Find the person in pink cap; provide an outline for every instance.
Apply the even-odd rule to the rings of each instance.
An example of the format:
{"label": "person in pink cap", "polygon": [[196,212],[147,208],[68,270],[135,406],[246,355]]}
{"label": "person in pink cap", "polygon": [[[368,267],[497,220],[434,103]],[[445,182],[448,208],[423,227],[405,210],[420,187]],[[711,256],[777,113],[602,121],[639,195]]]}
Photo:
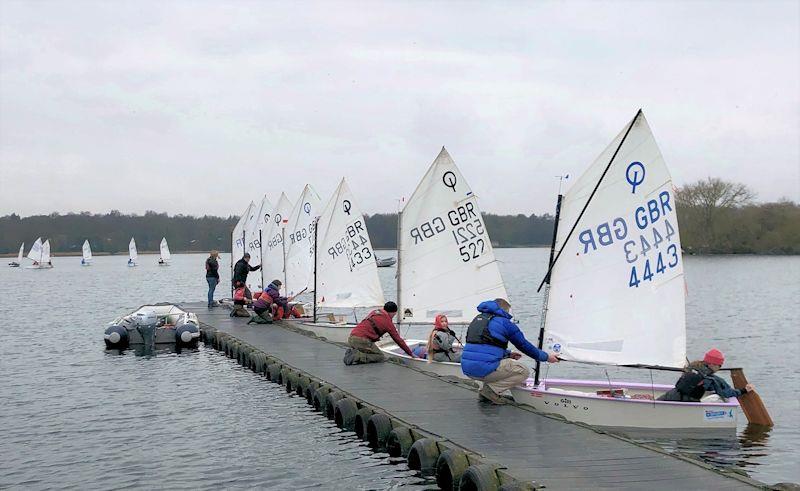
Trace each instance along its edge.
{"label": "person in pink cap", "polygon": [[744,394],[756,390],[752,384],[747,384],[743,389],[733,389],[724,379],[714,374],[724,365],[724,354],[717,349],[711,349],[705,354],[703,359],[689,363],[684,373],[676,383],[675,387],[657,399],[664,401],[693,402],[699,402],[708,391],[714,393],[724,400],[734,397],[739,397]]}

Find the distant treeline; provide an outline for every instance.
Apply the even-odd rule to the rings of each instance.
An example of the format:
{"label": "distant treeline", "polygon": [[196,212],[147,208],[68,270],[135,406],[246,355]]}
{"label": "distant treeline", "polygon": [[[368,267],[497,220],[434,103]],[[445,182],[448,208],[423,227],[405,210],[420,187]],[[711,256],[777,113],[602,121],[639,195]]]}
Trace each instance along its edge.
{"label": "distant treeline", "polygon": [[[230,233],[239,218],[231,216],[226,218],[211,216],[198,217],[151,212],[140,215],[126,215],[114,210],[108,214],[74,213],[63,215],[57,213],[22,218],[15,214],[0,217],[0,253],[16,253],[21,242],[26,241],[26,250],[37,237],[49,238],[53,253],[79,252],[84,239],[89,239],[95,253],[127,253],[129,239],[135,236],[139,251],[157,251],[161,237],[167,237],[172,251],[230,251]],[[731,253],[781,254],[800,254],[800,206],[790,201],[754,204],[754,194],[744,185],[711,178],[678,189],[677,195],[682,246],[689,253],[708,254]],[[505,215],[483,214],[486,226],[494,245],[503,247],[549,246],[552,238],[553,217],[549,215]],[[366,215],[367,226],[374,248],[396,248],[397,214]]]}

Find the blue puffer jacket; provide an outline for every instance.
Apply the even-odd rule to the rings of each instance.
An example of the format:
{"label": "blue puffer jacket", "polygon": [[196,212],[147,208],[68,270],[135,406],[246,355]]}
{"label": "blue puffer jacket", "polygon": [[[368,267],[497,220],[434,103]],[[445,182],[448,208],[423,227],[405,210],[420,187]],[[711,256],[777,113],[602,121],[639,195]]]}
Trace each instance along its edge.
{"label": "blue puffer jacket", "polygon": [[[546,361],[548,357],[547,353],[538,349],[528,341],[518,327],[511,320],[512,316],[507,312],[501,309],[495,301],[484,301],[476,309],[480,312],[495,315],[490,321],[488,327],[491,336],[500,341],[508,341],[527,356],[540,361]],[[466,343],[463,352],[461,364],[463,373],[469,377],[482,378],[496,370],[501,360],[509,356],[510,352],[499,347],[487,344]]]}

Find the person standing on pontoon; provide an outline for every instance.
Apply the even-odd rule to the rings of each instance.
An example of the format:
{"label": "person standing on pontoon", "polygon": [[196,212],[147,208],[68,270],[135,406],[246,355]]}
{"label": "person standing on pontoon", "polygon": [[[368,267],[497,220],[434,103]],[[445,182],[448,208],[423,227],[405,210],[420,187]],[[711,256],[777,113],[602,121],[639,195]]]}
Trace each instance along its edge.
{"label": "person standing on pontoon", "polygon": [[538,349],[527,341],[520,329],[511,320],[513,316],[509,313],[511,306],[507,300],[499,298],[482,302],[477,308],[479,313],[469,325],[461,362],[463,373],[472,379],[484,382],[479,394],[479,399],[488,401],[495,404],[504,404],[506,400],[501,395],[512,387],[519,385],[527,379],[530,373],[528,366],[518,360],[522,354],[507,350],[509,341],[526,355],[541,362],[557,363],[559,359],[554,355]]}
{"label": "person standing on pontoon", "polygon": [[348,347],[343,360],[346,365],[385,362],[385,356],[375,343],[384,335],[388,333],[398,346],[411,357],[415,357],[412,351],[402,338],[393,322],[393,318],[398,310],[396,303],[390,301],[385,303],[383,309],[374,310],[353,329],[348,339]]}
{"label": "person standing on pontoon", "polygon": [[245,294],[248,299],[252,301],[252,294],[246,285],[249,272],[255,271],[261,268],[261,264],[254,267],[249,265],[250,255],[249,253],[245,253],[242,258],[243,259],[238,260],[234,266],[232,281],[234,288],[241,286],[245,286]]}
{"label": "person standing on pontoon", "polygon": [[713,374],[720,370],[724,362],[724,356],[722,352],[716,349],[711,349],[704,356],[703,360],[694,361],[688,364],[686,371],[678,380],[675,387],[657,399],[663,401],[686,402],[700,402],[707,391],[715,394],[724,400],[734,397],[738,398],[742,395],[755,390],[753,384],[747,384],[743,389],[734,389],[723,379]]}
{"label": "person standing on pontoon", "polygon": [[208,308],[211,308],[215,305],[214,296],[215,289],[219,282],[220,278],[218,270],[219,270],[219,265],[218,260],[219,252],[216,250],[212,250],[205,263],[206,277],[208,285]]}

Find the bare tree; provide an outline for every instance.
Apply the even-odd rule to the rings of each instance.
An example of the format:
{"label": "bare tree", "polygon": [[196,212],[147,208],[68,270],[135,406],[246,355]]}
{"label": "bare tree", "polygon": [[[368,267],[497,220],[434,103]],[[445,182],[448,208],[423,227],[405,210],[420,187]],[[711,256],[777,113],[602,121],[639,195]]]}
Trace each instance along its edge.
{"label": "bare tree", "polygon": [[733,209],[751,204],[756,195],[744,184],[725,181],[721,179],[709,177],[705,180],[701,180],[678,189],[676,194],[678,205],[687,216],[685,222],[697,242],[696,246],[701,251],[706,251],[716,243],[716,225],[721,215],[726,213]]}

